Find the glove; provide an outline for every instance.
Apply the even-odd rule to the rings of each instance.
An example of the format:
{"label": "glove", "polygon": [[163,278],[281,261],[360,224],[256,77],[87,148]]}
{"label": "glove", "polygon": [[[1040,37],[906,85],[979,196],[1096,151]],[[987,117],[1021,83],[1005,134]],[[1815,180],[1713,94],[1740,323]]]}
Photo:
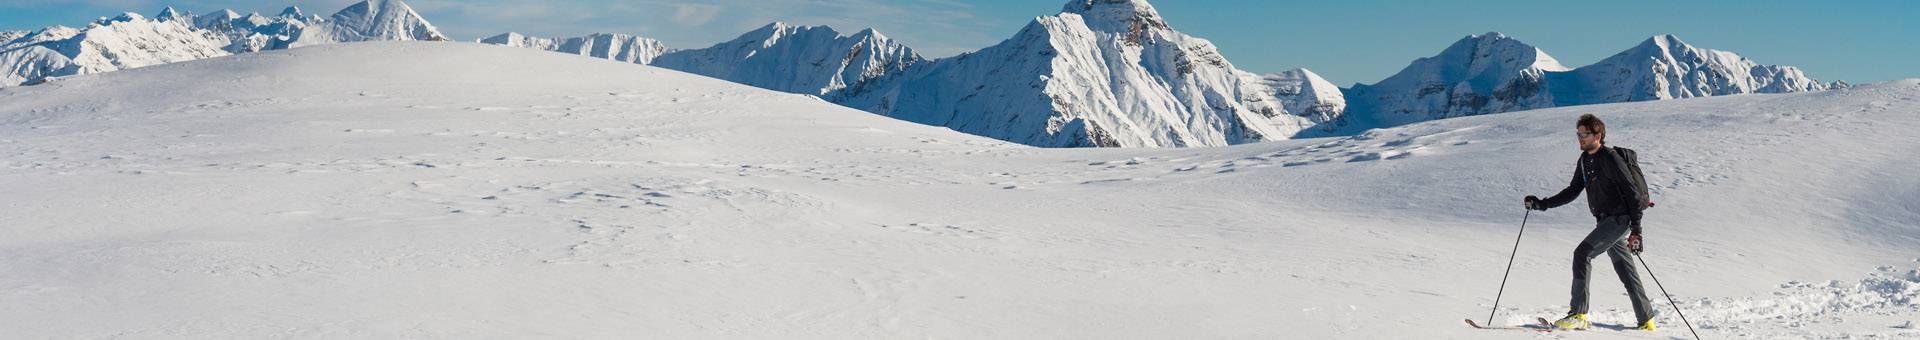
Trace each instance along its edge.
{"label": "glove", "polygon": [[1634,255],[1639,255],[1643,249],[1642,238],[1640,233],[1636,232],[1631,234],[1627,239],[1627,246]]}
{"label": "glove", "polygon": [[1531,210],[1539,210],[1544,211],[1545,209],[1539,205],[1539,199],[1535,196],[1529,195],[1524,198],[1524,208]]}

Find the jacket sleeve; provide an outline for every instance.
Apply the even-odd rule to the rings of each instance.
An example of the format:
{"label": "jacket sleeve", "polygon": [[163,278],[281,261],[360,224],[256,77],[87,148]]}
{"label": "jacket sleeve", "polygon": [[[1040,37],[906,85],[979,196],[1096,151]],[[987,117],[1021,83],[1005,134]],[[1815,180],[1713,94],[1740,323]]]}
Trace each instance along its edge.
{"label": "jacket sleeve", "polygon": [[1587,184],[1582,175],[1579,163],[1579,161],[1576,161],[1576,168],[1569,186],[1564,189],[1557,194],[1540,201],[1539,205],[1544,209],[1549,209],[1561,206],[1571,202],[1574,199],[1584,190]]}

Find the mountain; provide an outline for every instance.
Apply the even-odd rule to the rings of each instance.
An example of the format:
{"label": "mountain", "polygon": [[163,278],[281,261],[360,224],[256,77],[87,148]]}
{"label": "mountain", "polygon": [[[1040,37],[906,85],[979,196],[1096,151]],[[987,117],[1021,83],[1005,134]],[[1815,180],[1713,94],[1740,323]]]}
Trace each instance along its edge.
{"label": "mountain", "polygon": [[1260,81],[1272,91],[1270,95],[1278,100],[1287,113],[1307,117],[1314,121],[1322,123],[1322,128],[1337,128],[1345,123],[1347,107],[1347,102],[1340,88],[1308,69],[1300,68],[1283,72],[1263,75]]}
{"label": "mountain", "polygon": [[[314,18],[306,19],[310,29],[302,31],[289,47],[346,42],[371,41],[450,41],[446,36],[404,2],[397,0],[368,0],[350,6],[337,12],[324,21]],[[283,17],[298,17],[298,8],[290,8],[292,16],[283,13]]]}
{"label": "mountain", "polygon": [[255,13],[243,16],[229,9],[198,16],[168,7],[151,19],[132,13],[97,21],[84,28],[50,27],[38,31],[0,33],[0,83],[0,87],[40,82],[49,77],[96,73],[234,54],[321,44],[378,40],[409,40],[444,41],[448,39],[406,4],[397,0],[369,0],[352,5],[327,18],[308,16],[297,7],[288,7],[280,15],[269,17]]}
{"label": "mountain", "polygon": [[226,37],[229,43],[224,49],[231,53],[244,53],[275,49],[283,49],[310,25],[309,21],[298,16],[286,15],[286,12],[299,13],[298,8],[290,7],[278,16],[265,16],[258,13],[253,13],[243,16],[229,9],[196,17],[193,22],[196,28],[215,32]]}
{"label": "mountain", "polygon": [[0,87],[34,83],[52,77],[89,74],[228,55],[221,47],[227,44],[225,38],[210,32],[189,27],[185,21],[153,20],[134,13],[126,13],[113,18],[99,20],[81,29],[56,26],[17,36],[0,45]]}
{"label": "mountain", "polygon": [[1751,93],[1778,93],[1820,91],[1829,87],[1809,77],[1797,68],[1789,66],[1761,65],[1735,53],[1694,47],[1671,34],[1652,37],[1638,45],[1591,65],[1581,67],[1568,73],[1554,75],[1552,84],[1556,105],[1572,105],[1685,98]]}
{"label": "mountain", "polygon": [[1554,106],[1545,78],[1547,73],[1569,70],[1555,59],[1536,47],[1496,32],[1468,36],[1451,45],[1436,56],[1417,59],[1397,74],[1371,85],[1357,85],[1345,92],[1352,105],[1350,110],[1367,126],[1395,126],[1415,122],[1464,116],[1541,108]]}
{"label": "mountain", "polygon": [[823,95],[849,88],[860,90],[868,81],[902,71],[925,60],[911,49],[871,29],[866,29],[850,35],[844,35],[827,26],[799,26],[776,22],[744,34],[735,39],[705,48],[668,52],[653,61],[652,65],[707,76],[778,91],[816,95]]}
{"label": "mountain", "polygon": [[861,93],[833,98],[837,103],[897,118],[1028,145],[1051,147],[1163,147],[1216,146],[1282,139],[1326,120],[1290,114],[1261,76],[1235,69],[1209,41],[1174,31],[1148,2],[1140,0],[1074,0],[1065,5],[1060,14],[1036,19],[1010,39],[981,50],[920,65]]}
{"label": "mountain", "polygon": [[650,64],[656,58],[670,50],[665,45],[656,40],[637,36],[622,34],[596,34],[580,37],[562,39],[531,37],[512,32],[478,40],[478,43],[531,48],[641,64]]}
{"label": "mountain", "polygon": [[1344,90],[1351,103],[1350,114],[1358,124],[1349,133],[1365,128],[1397,126],[1420,121],[1561,106],[1687,98],[1749,93],[1786,93],[1824,90],[1841,84],[1823,85],[1792,66],[1764,66],[1733,53],[1694,47],[1669,34],[1653,37],[1634,47],[1596,63],[1569,70],[1542,50],[1496,32],[1464,38],[1434,57],[1420,58],[1395,75],[1373,85],[1359,84]]}

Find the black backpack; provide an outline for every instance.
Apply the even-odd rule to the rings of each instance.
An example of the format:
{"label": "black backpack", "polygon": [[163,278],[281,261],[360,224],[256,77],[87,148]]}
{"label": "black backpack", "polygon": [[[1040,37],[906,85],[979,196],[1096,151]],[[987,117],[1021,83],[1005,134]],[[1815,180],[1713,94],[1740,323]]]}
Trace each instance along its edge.
{"label": "black backpack", "polygon": [[1635,200],[1640,203],[1635,211],[1642,211],[1652,206],[1650,195],[1647,185],[1637,159],[1637,154],[1634,150],[1618,147],[1612,147],[1617,165],[1624,172],[1623,177],[1629,181]]}

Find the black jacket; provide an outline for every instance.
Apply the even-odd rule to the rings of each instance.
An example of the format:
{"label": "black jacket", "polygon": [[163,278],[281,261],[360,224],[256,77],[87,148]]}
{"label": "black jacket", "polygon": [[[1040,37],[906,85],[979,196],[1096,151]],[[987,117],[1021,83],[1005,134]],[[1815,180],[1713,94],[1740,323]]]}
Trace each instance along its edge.
{"label": "black jacket", "polygon": [[1635,196],[1631,182],[1625,178],[1626,173],[1613,158],[1618,156],[1613,148],[1603,146],[1599,152],[1591,154],[1582,151],[1576,165],[1576,170],[1569,186],[1554,196],[1542,199],[1537,205],[1542,209],[1554,208],[1572,202],[1584,188],[1592,215],[1600,218],[1615,216],[1630,216],[1637,222],[1640,217],[1639,204]]}

